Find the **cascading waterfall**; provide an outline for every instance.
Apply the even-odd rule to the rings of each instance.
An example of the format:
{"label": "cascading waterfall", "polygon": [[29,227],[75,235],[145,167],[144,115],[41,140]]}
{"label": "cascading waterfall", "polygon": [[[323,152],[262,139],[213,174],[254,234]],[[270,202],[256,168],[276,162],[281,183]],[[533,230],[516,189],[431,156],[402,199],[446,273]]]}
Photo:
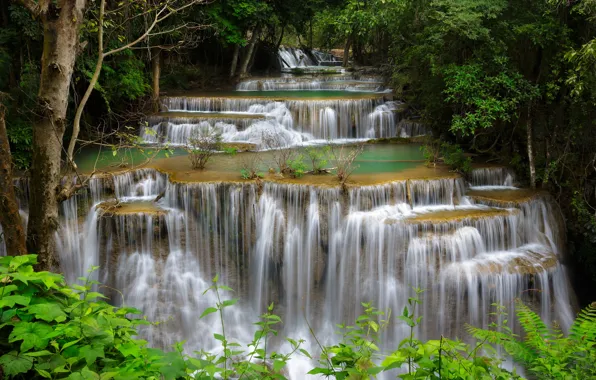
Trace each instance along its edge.
{"label": "cascading waterfall", "polygon": [[365,92],[379,92],[384,90],[384,86],[379,82],[371,80],[350,80],[342,78],[337,79],[333,77],[327,78],[322,78],[303,80],[290,79],[286,78],[248,80],[240,82],[236,88],[239,91],[269,91],[292,90],[341,90]]}
{"label": "cascading waterfall", "polygon": [[[330,134],[342,139],[351,138],[390,137],[393,131],[389,129],[380,129],[381,136],[371,136],[370,129],[371,120],[370,116],[379,100],[370,98],[366,99],[308,100],[288,100],[281,102],[263,99],[200,98],[171,97],[162,99],[163,107],[170,111],[181,112],[246,112],[251,114],[260,113],[268,118],[275,119],[280,125],[274,127],[309,136],[316,139],[326,139]],[[207,126],[206,122],[191,125],[183,124],[176,127],[169,123],[165,132],[160,132],[160,126],[152,126],[152,136],[148,136],[146,130],[141,133],[146,142],[154,142],[158,139],[157,134],[164,136],[167,141],[178,144],[183,144],[193,128],[200,126]],[[261,129],[269,120],[255,122],[243,131],[239,133],[234,125],[218,123],[213,127],[221,129],[224,134],[224,141],[245,141],[246,135],[241,133],[252,128]],[[337,115],[337,120],[331,131],[329,121],[331,110]],[[255,136],[249,130],[248,135]]]}
{"label": "cascading waterfall", "polygon": [[[346,188],[279,182],[275,179],[231,182],[176,182],[177,178],[153,169],[140,169],[91,177],[86,190],[63,202],[60,207],[61,227],[55,235],[63,271],[71,283],[93,266],[101,267],[93,276],[108,286],[101,289],[115,305],[127,304],[138,308],[159,325],[142,327],[141,337],[164,349],[184,339],[188,350],[219,351],[219,342],[211,338],[213,333],[221,333],[216,313],[200,320],[202,311],[216,304],[218,298],[206,291],[217,274],[220,283],[232,287],[236,292],[222,295],[241,299],[236,305],[225,310],[227,339],[245,344],[251,342],[258,317],[272,302],[284,321],[279,336],[307,339],[306,349],[316,355],[318,348],[311,341],[310,326],[324,345],[337,342],[336,324],[352,324],[362,312],[361,302],[370,302],[379,309],[401,312],[416,288],[425,289],[419,309],[424,318],[417,328],[418,338],[465,337],[465,324],[488,327],[492,302],[512,308],[515,298],[522,298],[545,319],[566,328],[573,321],[572,294],[562,260],[565,242],[563,220],[553,200],[547,195],[513,187],[516,181],[510,169],[495,167],[474,168],[466,180],[455,174],[428,178],[416,174],[374,185],[349,184]],[[217,131],[226,142],[250,142],[260,149],[269,149],[263,136],[273,136],[286,147],[330,140],[405,137],[427,134],[428,128],[418,120],[400,119],[401,102],[386,101],[383,94],[342,94],[331,98],[254,96],[224,98],[215,96],[162,98],[163,112],[149,118],[140,135],[147,143],[185,145],[196,130]],[[247,80],[237,85],[240,91],[353,89],[379,91],[378,77],[346,76],[292,77]],[[285,68],[334,64],[338,61],[323,53],[280,48],[280,61]],[[382,350],[392,350],[410,332],[406,324],[392,323],[382,334]],[[304,379],[311,363],[293,358],[287,371],[292,379]],[[28,210],[28,182],[16,181],[24,220]],[[509,327],[519,332],[511,317]],[[0,243],[0,255],[6,254],[4,245]],[[283,350],[274,339],[271,345]]]}
{"label": "cascading waterfall", "polygon": [[509,168],[494,166],[496,167],[490,167],[474,168],[470,174],[470,182],[472,186],[514,186],[515,180],[514,174]]}
{"label": "cascading waterfall", "polygon": [[280,47],[278,54],[279,54],[281,67],[286,69],[291,68],[315,66],[337,66],[341,65],[341,61],[332,55],[315,49],[308,51],[300,49],[284,47]]}

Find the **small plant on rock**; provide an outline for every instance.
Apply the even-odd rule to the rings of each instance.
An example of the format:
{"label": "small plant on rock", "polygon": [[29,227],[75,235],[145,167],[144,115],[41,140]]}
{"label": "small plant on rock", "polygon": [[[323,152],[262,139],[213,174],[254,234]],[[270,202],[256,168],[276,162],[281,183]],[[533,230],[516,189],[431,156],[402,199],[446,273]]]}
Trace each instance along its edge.
{"label": "small plant on rock", "polygon": [[192,168],[195,169],[201,170],[205,168],[207,163],[214,153],[220,149],[221,145],[221,135],[218,131],[208,128],[195,128],[192,132],[188,140],[188,143],[185,148],[188,153]]}
{"label": "small plant on rock", "polygon": [[354,163],[356,159],[362,152],[364,148],[364,144],[362,143],[355,146],[335,145],[329,145],[332,159],[335,162],[336,166],[334,170],[342,188],[344,188],[349,177],[357,167]]}
{"label": "small plant on rock", "polygon": [[326,173],[325,168],[328,164],[331,149],[329,145],[321,147],[310,147],[306,148],[306,154],[308,158],[311,162],[313,174],[321,174]]}

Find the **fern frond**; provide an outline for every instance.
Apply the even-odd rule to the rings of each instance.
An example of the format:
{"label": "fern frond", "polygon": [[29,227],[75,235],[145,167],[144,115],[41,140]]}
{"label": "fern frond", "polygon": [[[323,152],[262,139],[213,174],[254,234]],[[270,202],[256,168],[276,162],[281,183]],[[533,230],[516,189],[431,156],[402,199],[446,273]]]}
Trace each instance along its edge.
{"label": "fern frond", "polygon": [[466,325],[466,328],[469,333],[478,340],[487,342],[491,344],[503,347],[504,350],[516,360],[525,363],[530,363],[539,356],[536,350],[526,344],[522,341],[520,341],[518,336],[514,334],[509,334],[498,331],[481,329],[470,325]]}
{"label": "fern frond", "polygon": [[520,300],[516,300],[516,313],[519,321],[525,333],[525,340],[528,345],[540,351],[544,351],[545,345],[554,338],[552,333],[548,326],[543,322],[539,315],[534,312]]}
{"label": "fern frond", "polygon": [[571,327],[570,330],[569,338],[579,342],[586,341],[596,342],[596,303],[593,303],[581,311],[580,312]]}

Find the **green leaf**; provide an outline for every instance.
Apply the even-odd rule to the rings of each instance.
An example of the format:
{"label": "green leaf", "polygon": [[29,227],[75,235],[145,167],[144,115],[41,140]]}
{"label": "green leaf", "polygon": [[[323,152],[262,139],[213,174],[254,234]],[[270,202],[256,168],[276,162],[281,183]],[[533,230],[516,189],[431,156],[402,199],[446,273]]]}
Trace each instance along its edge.
{"label": "green leaf", "polygon": [[8,307],[10,308],[14,307],[15,304],[26,306],[28,305],[30,301],[30,297],[23,296],[19,295],[11,295],[3,297],[0,301],[0,308],[4,307]]}
{"label": "green leaf", "polygon": [[28,358],[23,356],[18,356],[18,353],[16,351],[12,351],[0,357],[0,366],[2,366],[4,373],[8,377],[14,376],[23,373],[25,373],[31,369],[33,364],[33,359]]}
{"label": "green leaf", "polygon": [[62,322],[66,320],[66,314],[62,310],[61,306],[55,303],[43,303],[29,306],[28,309],[29,313],[33,314],[36,318],[41,319],[47,322],[55,321],[58,322]]}
{"label": "green leaf", "polygon": [[238,299],[228,299],[230,300],[225,300],[222,304],[223,307],[226,307],[235,305],[237,303]]}
{"label": "green leaf", "polygon": [[218,309],[214,307],[209,307],[200,315],[200,319],[201,319],[210,314],[214,313],[218,311]]}
{"label": "green leaf", "polygon": [[48,338],[45,337],[53,331],[52,327],[42,322],[37,322],[33,323],[27,322],[20,322],[14,328],[9,337],[9,342],[11,343],[19,340],[23,341],[20,349],[22,352],[27,351],[32,348],[43,349],[48,345]]}
{"label": "green leaf", "polygon": [[104,345],[99,345],[93,344],[95,345],[86,345],[80,348],[80,355],[85,358],[87,365],[90,365],[95,362],[98,357],[105,358],[104,351]]}

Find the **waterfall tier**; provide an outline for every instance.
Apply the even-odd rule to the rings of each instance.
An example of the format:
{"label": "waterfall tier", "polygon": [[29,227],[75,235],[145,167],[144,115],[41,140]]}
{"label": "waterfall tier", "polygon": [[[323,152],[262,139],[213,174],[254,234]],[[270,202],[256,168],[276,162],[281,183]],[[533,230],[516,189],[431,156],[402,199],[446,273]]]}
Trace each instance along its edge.
{"label": "waterfall tier", "polygon": [[[212,300],[198,295],[208,287],[208,280],[218,273],[222,282],[232,286],[243,301],[230,312],[231,334],[241,339],[253,331],[250,322],[273,301],[286,322],[283,335],[308,334],[303,315],[326,342],[334,338],[328,326],[351,321],[361,312],[360,302],[370,302],[382,309],[402,310],[413,287],[424,288],[420,337],[463,336],[465,323],[486,327],[491,302],[512,306],[515,298],[522,297],[540,309],[547,320],[556,319],[564,327],[572,320],[566,275],[559,261],[563,245],[561,224],[549,198],[536,192],[520,201],[499,203],[494,189],[482,198],[475,189],[466,196],[463,178],[395,181],[375,186],[353,186],[347,189],[279,183],[172,183],[165,174],[147,169],[92,180],[89,193],[65,202],[62,215],[70,226],[59,233],[61,260],[72,264],[73,277],[84,274],[85,266],[100,265],[99,279],[124,292],[124,301],[146,311],[151,318],[166,322],[142,331],[154,344],[166,345],[184,338],[191,349],[205,348],[211,325],[195,319]],[[384,340],[389,344],[399,341],[407,331],[395,325],[385,332]],[[88,204],[91,210],[84,221],[79,219],[80,209]],[[118,294],[107,292],[114,302],[123,302]],[[116,196],[120,202],[108,201]]]}
{"label": "waterfall tier", "polygon": [[280,47],[279,52],[280,66],[287,69],[300,67],[302,68],[312,66],[339,66],[343,63],[333,55],[315,49],[307,50],[285,47]]}
{"label": "waterfall tier", "polygon": [[221,134],[224,141],[231,142],[247,142],[263,148],[263,133],[280,136],[285,145],[300,145],[313,140],[329,140],[384,138],[399,136],[408,137],[426,134],[427,130],[422,124],[399,120],[399,113],[402,103],[391,101],[383,103],[382,96],[371,97],[342,98],[321,100],[299,99],[274,100],[266,98],[170,97],[162,99],[162,107],[168,111],[149,119],[149,126],[141,131],[141,138],[148,143],[166,142],[176,145],[186,144],[193,130],[204,129],[214,130]]}

